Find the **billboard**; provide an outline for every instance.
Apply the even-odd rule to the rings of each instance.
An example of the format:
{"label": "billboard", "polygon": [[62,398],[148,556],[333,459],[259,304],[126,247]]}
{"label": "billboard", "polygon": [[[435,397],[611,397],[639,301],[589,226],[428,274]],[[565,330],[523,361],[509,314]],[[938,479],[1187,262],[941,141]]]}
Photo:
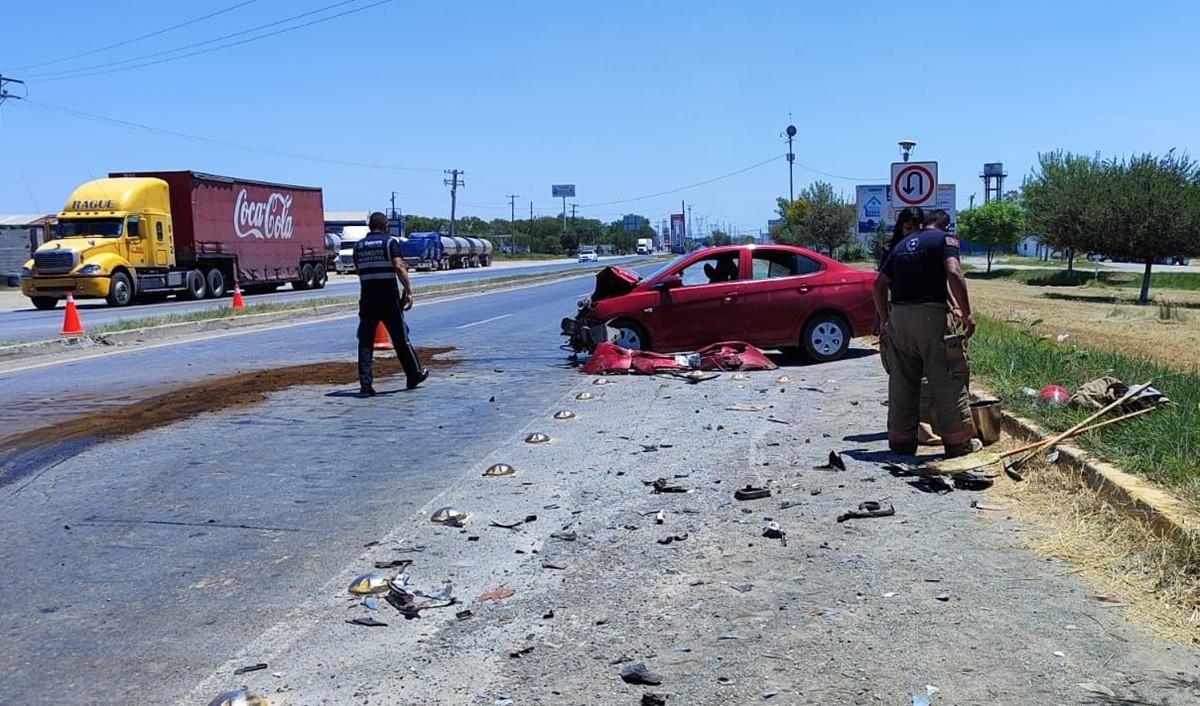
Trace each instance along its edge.
{"label": "billboard", "polygon": [[560,185],[552,185],[552,196],[555,198],[576,198],[575,185],[573,184],[562,184]]}
{"label": "billboard", "polygon": [[859,234],[867,235],[875,232],[881,224],[886,224],[890,200],[887,185],[858,185],[856,191],[857,229]]}
{"label": "billboard", "polygon": [[680,214],[671,214],[670,219],[670,233],[668,245],[672,252],[683,252],[685,249],[685,243],[686,233],[684,216],[681,212]]}
{"label": "billboard", "polygon": [[935,196],[933,208],[944,210],[950,217],[950,221],[949,232],[956,233],[957,218],[956,197],[956,186],[953,184],[939,184]]}
{"label": "billboard", "polygon": [[627,232],[636,232],[641,229],[644,219],[640,216],[633,214],[628,214],[623,217],[623,229]]}

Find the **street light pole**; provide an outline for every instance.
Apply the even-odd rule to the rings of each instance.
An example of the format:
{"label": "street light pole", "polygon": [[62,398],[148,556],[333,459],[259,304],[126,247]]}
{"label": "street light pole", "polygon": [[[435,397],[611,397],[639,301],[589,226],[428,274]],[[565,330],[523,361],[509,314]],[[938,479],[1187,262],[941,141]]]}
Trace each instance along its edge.
{"label": "street light pole", "polygon": [[515,217],[515,199],[519,197],[518,195],[505,195],[510,201],[510,224],[512,228],[512,235],[513,255],[517,254],[518,246],[516,234]]}

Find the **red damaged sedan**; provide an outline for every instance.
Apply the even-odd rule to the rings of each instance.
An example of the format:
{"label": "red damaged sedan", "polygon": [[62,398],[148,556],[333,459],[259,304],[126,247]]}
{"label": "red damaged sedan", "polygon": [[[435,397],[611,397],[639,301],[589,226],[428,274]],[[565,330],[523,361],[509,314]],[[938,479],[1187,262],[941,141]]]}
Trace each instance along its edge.
{"label": "red damaged sedan", "polygon": [[783,245],[745,245],[708,248],[684,255],[643,279],[636,272],[613,266],[598,273],[596,289],[590,298],[582,300],[577,318],[563,320],[562,329],[574,351],[591,351],[604,340],[626,348],[670,352],[695,350],[718,341],[743,341],[763,349],[802,350],[816,362],[832,361],[844,357],[852,337],[870,335],[875,320],[871,292],[874,273],[856,269],[806,249]]}

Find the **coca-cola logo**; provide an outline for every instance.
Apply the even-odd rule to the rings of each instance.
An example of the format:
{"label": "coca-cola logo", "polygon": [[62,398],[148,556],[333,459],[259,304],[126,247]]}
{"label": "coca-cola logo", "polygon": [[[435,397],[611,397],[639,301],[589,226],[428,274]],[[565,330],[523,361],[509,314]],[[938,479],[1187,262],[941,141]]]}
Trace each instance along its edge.
{"label": "coca-cola logo", "polygon": [[265,201],[255,201],[250,199],[245,188],[239,192],[235,203],[234,216],[235,232],[239,238],[254,237],[260,239],[291,239],[293,235],[293,221],[290,211],[293,197],[273,191]]}

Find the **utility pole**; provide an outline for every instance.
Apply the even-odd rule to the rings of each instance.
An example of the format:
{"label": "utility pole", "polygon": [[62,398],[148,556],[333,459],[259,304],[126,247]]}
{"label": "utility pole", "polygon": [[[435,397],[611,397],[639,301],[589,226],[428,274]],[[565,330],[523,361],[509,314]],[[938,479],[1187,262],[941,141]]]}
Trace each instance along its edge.
{"label": "utility pole", "polygon": [[787,138],[788,148],[787,159],[789,170],[789,203],[794,202],[794,181],[793,166],[794,162],[793,139],[797,133],[797,129],[791,124],[791,114],[789,111],[789,124],[786,128],[785,133]]}
{"label": "utility pole", "polygon": [[513,232],[512,234],[513,254],[515,255],[518,249],[517,242],[515,220],[515,199],[519,197],[518,195],[506,195],[510,202],[510,220]]}
{"label": "utility pole", "polygon": [[688,213],[685,201],[681,199],[681,218],[683,218],[682,229],[683,230],[682,239],[685,252],[689,250],[687,247],[689,232],[687,224],[686,214]]}
{"label": "utility pole", "polygon": [[6,78],[0,74],[0,105],[10,98],[20,100],[25,98],[27,94],[27,88],[24,95],[15,95],[9,92],[8,86],[15,84],[25,88],[24,81],[11,78]]}
{"label": "utility pole", "polygon": [[451,187],[451,207],[450,230],[450,237],[455,237],[456,229],[456,195],[458,186],[465,187],[465,182],[460,177],[465,176],[465,172],[456,169],[446,170],[444,173],[450,175],[450,178],[444,180],[444,184]]}
{"label": "utility pole", "polygon": [[692,225],[692,207],[688,205],[687,210],[687,218],[685,223],[685,227],[688,233],[693,232]]}

